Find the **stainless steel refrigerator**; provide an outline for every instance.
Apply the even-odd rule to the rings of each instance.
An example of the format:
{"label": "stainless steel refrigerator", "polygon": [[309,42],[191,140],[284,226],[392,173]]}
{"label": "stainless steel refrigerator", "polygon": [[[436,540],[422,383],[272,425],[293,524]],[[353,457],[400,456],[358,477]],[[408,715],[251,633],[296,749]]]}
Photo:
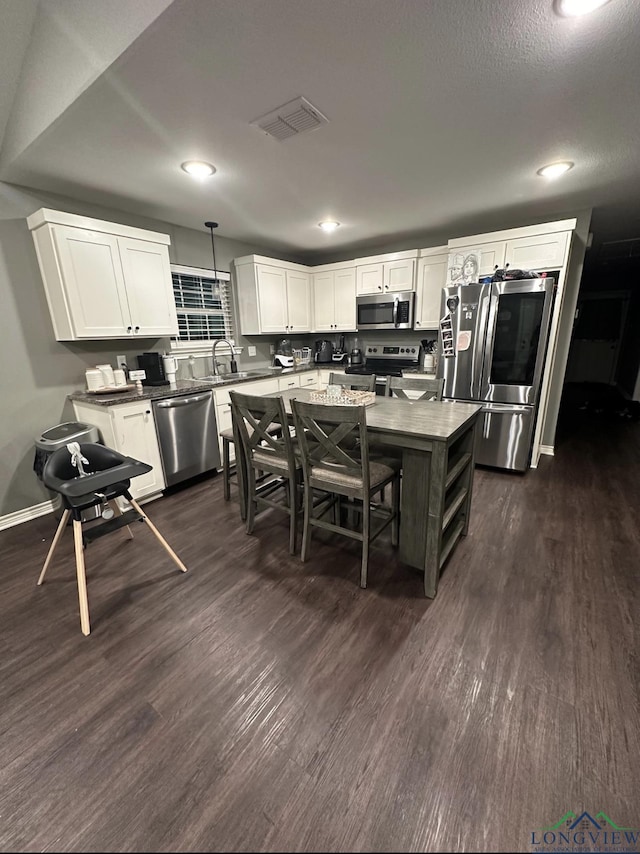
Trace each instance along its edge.
{"label": "stainless steel refrigerator", "polygon": [[542,372],[546,353],[555,282],[553,277],[443,287],[437,376],[444,378],[443,399],[482,403],[483,408],[477,434],[476,463],[522,471],[529,465],[533,433],[539,400]]}

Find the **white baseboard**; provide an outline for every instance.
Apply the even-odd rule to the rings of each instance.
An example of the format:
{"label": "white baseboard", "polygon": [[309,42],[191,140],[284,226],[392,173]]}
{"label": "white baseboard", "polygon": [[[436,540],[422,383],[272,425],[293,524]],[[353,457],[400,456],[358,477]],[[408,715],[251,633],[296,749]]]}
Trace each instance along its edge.
{"label": "white baseboard", "polygon": [[554,446],[552,445],[541,445],[540,448],[540,453],[546,455],[550,456],[554,456]]}
{"label": "white baseboard", "polygon": [[0,531],[4,530],[23,523],[35,518],[54,512],[59,508],[60,502],[59,498],[57,499],[49,500],[0,517]]}

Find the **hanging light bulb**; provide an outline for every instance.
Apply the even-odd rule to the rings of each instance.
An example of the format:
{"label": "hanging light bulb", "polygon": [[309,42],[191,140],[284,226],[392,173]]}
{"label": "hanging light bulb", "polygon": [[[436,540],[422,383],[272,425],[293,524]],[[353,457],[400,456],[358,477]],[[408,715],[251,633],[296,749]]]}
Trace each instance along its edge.
{"label": "hanging light bulb", "polygon": [[204,226],[210,229],[211,235],[212,250],[214,267],[214,279],[218,280],[217,279],[217,269],[216,260],[214,239],[214,235],[213,230],[218,227],[219,223],[211,221],[205,221]]}

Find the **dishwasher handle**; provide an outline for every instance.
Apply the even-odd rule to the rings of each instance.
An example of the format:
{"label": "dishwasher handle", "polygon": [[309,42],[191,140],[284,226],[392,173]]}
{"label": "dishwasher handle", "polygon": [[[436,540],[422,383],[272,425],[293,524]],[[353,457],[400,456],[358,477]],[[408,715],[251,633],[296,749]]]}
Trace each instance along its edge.
{"label": "dishwasher handle", "polygon": [[158,408],[173,408],[206,401],[211,399],[211,392],[207,392],[196,395],[180,397],[162,400],[154,402],[155,406]]}

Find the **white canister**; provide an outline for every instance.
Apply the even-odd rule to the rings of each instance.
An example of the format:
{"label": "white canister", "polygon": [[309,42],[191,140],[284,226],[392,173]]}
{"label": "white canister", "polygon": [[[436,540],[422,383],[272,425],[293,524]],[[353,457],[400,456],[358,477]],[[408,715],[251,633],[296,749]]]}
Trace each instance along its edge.
{"label": "white canister", "polygon": [[435,358],[433,353],[424,353],[423,368],[426,372],[432,373],[435,369]]}
{"label": "white canister", "polygon": [[103,387],[103,376],[101,370],[95,368],[85,370],[86,383],[87,389],[91,391],[94,391]]}
{"label": "white canister", "polygon": [[105,387],[113,388],[116,385],[114,373],[114,370],[111,365],[107,364],[96,365],[97,369],[101,372],[103,380],[102,385]]}
{"label": "white canister", "polygon": [[127,383],[125,372],[123,369],[115,369],[113,373],[114,373],[115,385],[117,387],[121,387],[126,385]]}

